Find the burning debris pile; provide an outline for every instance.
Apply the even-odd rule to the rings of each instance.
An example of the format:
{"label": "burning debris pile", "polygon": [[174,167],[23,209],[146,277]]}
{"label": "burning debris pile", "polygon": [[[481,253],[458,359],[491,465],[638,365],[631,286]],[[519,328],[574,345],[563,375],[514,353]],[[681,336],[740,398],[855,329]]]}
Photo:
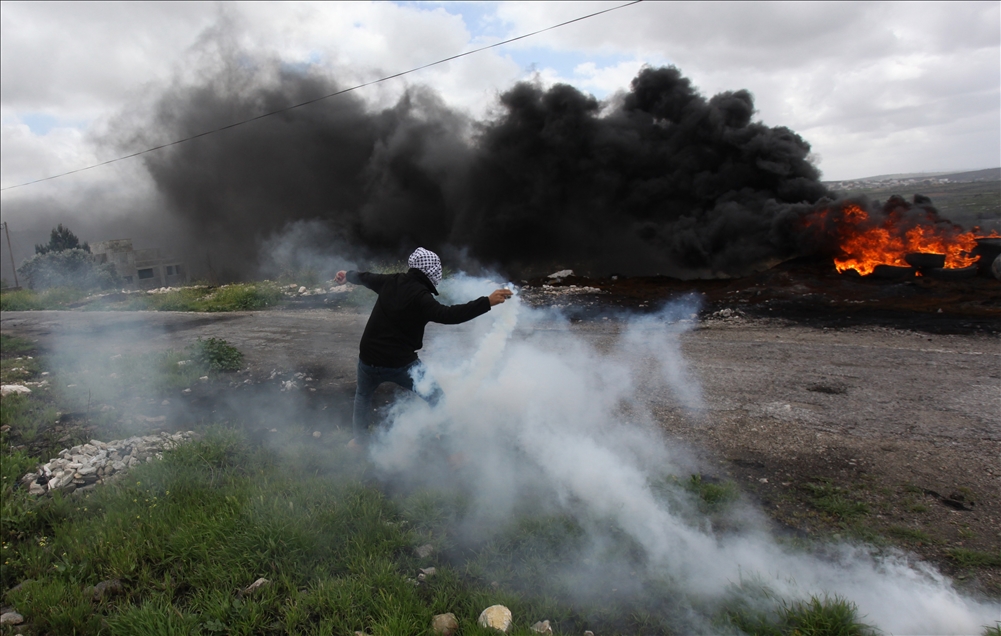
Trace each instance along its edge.
{"label": "burning debris pile", "polygon": [[865,201],[848,200],[819,205],[817,210],[803,217],[803,234],[811,242],[819,241],[823,246],[820,250],[834,253],[834,264],[838,272],[889,278],[901,278],[916,275],[944,278],[974,277],[979,269],[986,271],[997,256],[986,239],[1000,237],[978,237],[976,231],[967,231],[940,216],[927,197],[916,195],[912,204],[898,196],[893,196],[882,206],[875,205],[867,206]]}

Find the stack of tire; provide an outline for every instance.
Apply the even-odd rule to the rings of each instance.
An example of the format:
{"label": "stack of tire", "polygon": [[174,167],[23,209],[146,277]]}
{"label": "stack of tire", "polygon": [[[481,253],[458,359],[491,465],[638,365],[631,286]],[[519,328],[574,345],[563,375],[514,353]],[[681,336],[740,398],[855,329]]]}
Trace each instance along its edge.
{"label": "stack of tire", "polygon": [[979,273],[983,276],[992,277],[1001,281],[1001,238],[985,238],[976,239],[978,245],[973,254],[979,255],[981,259],[977,262],[980,267]]}

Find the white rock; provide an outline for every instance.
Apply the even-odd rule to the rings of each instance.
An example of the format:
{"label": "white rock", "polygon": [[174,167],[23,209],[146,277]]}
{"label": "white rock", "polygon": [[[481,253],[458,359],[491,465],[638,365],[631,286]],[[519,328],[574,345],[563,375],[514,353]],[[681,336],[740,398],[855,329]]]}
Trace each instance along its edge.
{"label": "white rock", "polygon": [[270,584],[270,582],[268,579],[261,577],[254,581],[253,583],[243,590],[243,594],[249,594],[253,592],[262,587],[264,587]]}
{"label": "white rock", "polygon": [[573,270],[565,269],[566,270],[561,270],[548,275],[548,278],[553,279],[560,279],[575,275],[574,274]]}
{"label": "white rock", "polygon": [[483,610],[478,618],[478,624],[483,627],[491,628],[506,633],[510,628],[512,624],[512,613],[508,608],[502,605],[494,605]]}
{"label": "white rock", "polygon": [[436,633],[446,636],[451,636],[458,631],[459,625],[456,616],[452,613],[447,613],[434,616],[432,622],[432,630]]}
{"label": "white rock", "polygon": [[5,624],[16,625],[20,624],[24,622],[23,616],[14,611],[10,611],[0,615],[0,625],[7,625]]}
{"label": "white rock", "polygon": [[28,387],[21,384],[9,384],[7,385],[0,385],[0,396],[6,396],[12,394],[30,394],[32,391]]}
{"label": "white rock", "polygon": [[298,289],[298,293],[302,294],[307,291],[305,286],[300,286]]}
{"label": "white rock", "polygon": [[552,635],[553,633],[549,620],[545,620],[536,623],[531,626],[531,630],[536,633]]}

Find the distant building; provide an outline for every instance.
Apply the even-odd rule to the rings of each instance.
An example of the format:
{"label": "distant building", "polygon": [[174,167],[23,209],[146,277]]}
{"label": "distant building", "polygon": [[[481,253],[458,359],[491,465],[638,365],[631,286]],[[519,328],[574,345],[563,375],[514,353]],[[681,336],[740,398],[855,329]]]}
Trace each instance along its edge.
{"label": "distant building", "polygon": [[182,260],[167,256],[163,256],[158,248],[134,250],[131,239],[116,239],[99,242],[91,245],[91,251],[101,263],[113,263],[118,274],[122,279],[124,286],[142,289],[149,289],[186,284],[189,280],[189,273],[186,265]]}

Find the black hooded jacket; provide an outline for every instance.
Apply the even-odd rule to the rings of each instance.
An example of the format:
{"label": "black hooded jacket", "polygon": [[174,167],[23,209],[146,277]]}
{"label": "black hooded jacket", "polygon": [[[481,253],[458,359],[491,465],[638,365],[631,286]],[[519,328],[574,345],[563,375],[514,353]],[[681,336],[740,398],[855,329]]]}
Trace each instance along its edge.
{"label": "black hooded jacket", "polygon": [[427,323],[456,324],[466,322],[490,310],[489,299],[484,296],[463,305],[446,306],[437,302],[434,297],[438,292],[425,274],[416,268],[411,268],[406,274],[378,274],[350,271],[346,272],[348,282],[362,285],[376,292],[379,296],[368,321],[360,343],[360,360],[366,364],[373,366],[395,368],[403,367],[417,360],[417,350],[422,349],[424,330]]}

